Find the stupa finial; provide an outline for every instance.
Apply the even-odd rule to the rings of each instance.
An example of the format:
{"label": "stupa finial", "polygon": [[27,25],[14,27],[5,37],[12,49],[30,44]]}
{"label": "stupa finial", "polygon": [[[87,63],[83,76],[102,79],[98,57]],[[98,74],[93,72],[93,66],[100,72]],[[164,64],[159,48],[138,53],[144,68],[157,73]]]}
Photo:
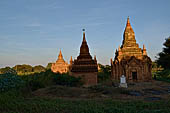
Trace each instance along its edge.
{"label": "stupa finial", "polygon": [[58,54],[58,59],[63,59],[62,53],[60,48],[59,56]]}

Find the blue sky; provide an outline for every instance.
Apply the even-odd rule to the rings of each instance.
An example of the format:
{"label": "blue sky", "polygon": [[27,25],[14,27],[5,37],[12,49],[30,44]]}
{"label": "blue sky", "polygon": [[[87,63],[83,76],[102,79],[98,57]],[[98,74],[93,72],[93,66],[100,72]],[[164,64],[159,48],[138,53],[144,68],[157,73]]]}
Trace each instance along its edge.
{"label": "blue sky", "polygon": [[86,30],[86,37],[88,44],[90,48],[90,52],[92,56],[96,55],[99,63],[106,64],[110,64],[110,58],[113,58],[116,49],[122,42],[123,36],[123,32],[126,24],[126,20],[129,15],[130,17],[130,21],[135,33],[137,42],[141,48],[144,43],[148,53],[152,60],[156,60],[155,59],[156,54],[162,50],[162,45],[165,40],[170,34],[170,6],[170,0],[1,0],[0,3],[0,67],[11,66],[18,64],[42,65],[46,66],[48,62],[54,62],[57,58],[60,48],[61,48],[65,61],[69,61],[70,57],[76,58],[79,54],[79,50],[82,40],[82,29],[85,28]]}

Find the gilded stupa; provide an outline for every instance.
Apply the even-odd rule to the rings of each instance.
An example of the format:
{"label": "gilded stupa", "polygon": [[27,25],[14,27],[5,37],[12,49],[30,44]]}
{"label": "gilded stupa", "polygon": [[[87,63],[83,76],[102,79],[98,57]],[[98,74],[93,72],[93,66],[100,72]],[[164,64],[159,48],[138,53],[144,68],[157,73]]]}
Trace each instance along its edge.
{"label": "gilded stupa", "polygon": [[67,73],[69,71],[69,67],[68,63],[64,61],[63,56],[61,50],[60,50],[57,61],[54,63],[52,63],[51,70],[55,73]]}

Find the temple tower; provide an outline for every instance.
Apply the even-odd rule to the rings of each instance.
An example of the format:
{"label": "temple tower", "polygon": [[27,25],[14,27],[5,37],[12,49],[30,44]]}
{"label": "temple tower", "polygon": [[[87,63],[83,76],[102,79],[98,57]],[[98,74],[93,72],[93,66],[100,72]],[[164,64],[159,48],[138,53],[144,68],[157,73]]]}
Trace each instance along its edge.
{"label": "temple tower", "polygon": [[60,50],[57,61],[54,63],[52,63],[51,70],[55,73],[67,73],[69,69],[69,67],[67,66],[69,66],[67,62],[64,61],[63,56],[61,50]]}
{"label": "temple tower", "polygon": [[146,49],[144,45],[142,50],[136,42],[134,30],[133,30],[131,25],[130,23],[129,16],[127,19],[127,23],[124,32],[123,37],[123,41],[121,47],[118,47],[118,52],[116,49],[114,61],[111,60],[111,68],[112,72],[111,73],[112,79],[114,79],[119,80],[121,75],[125,75],[127,79],[127,81],[147,81],[152,79],[151,70],[152,61],[151,60],[147,55]]}
{"label": "temple tower", "polygon": [[69,67],[71,67],[70,70],[70,75],[73,76],[77,77],[81,77],[83,82],[85,86],[96,85],[97,83],[97,75],[98,69],[96,57],[95,56],[93,60],[91,54],[90,56],[89,48],[87,44],[87,42],[85,36],[85,32],[83,32],[83,39],[80,49],[80,53],[78,57],[73,62],[72,60],[72,65]]}

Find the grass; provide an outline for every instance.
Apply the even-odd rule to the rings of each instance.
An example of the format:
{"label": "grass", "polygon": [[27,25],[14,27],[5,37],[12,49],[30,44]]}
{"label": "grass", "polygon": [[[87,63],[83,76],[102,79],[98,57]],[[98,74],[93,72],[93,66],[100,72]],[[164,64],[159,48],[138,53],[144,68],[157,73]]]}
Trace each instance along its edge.
{"label": "grass", "polygon": [[165,101],[152,102],[134,101],[122,101],[106,100],[93,100],[95,99],[89,100],[81,100],[61,99],[56,99],[44,98],[36,97],[30,94],[25,97],[24,98],[23,93],[16,91],[9,91],[11,92],[1,93],[0,96],[0,112],[3,113],[169,113],[170,111],[170,102],[169,100]]}
{"label": "grass", "polygon": [[[67,98],[69,99],[63,98],[64,99],[58,98],[54,98],[39,96],[34,96],[32,93],[33,89],[37,90],[37,89],[41,88],[41,84],[44,87],[50,86],[57,83],[52,80],[56,74],[52,73],[49,71],[46,72],[38,73],[34,75],[26,76],[22,76],[21,78],[28,83],[32,90],[26,87],[21,88],[23,89],[16,90],[18,89],[13,89],[7,92],[0,93],[0,113],[170,113],[170,98],[169,100],[159,101],[153,101],[149,102],[145,101],[127,100],[123,100],[103,99],[84,99],[78,98],[74,100],[75,99]],[[117,93],[129,93],[125,90],[124,92],[118,89],[117,90],[113,90],[111,89],[106,86],[97,86],[95,87],[89,87],[92,89],[98,92],[106,92],[112,95],[113,93],[113,95]],[[72,93],[71,90],[64,89],[64,91],[63,92],[58,92],[59,94],[63,93],[63,95],[66,93]],[[107,81],[107,75],[105,80],[105,77],[101,79],[101,83],[103,79],[103,81],[109,83],[110,86],[110,84],[111,83]],[[62,78],[61,82],[65,81],[65,78]],[[56,87],[53,87],[54,89],[49,91],[53,91]],[[66,76],[62,76],[60,77],[64,77]],[[55,90],[59,91],[59,89]],[[76,92],[79,93],[81,92]]]}

